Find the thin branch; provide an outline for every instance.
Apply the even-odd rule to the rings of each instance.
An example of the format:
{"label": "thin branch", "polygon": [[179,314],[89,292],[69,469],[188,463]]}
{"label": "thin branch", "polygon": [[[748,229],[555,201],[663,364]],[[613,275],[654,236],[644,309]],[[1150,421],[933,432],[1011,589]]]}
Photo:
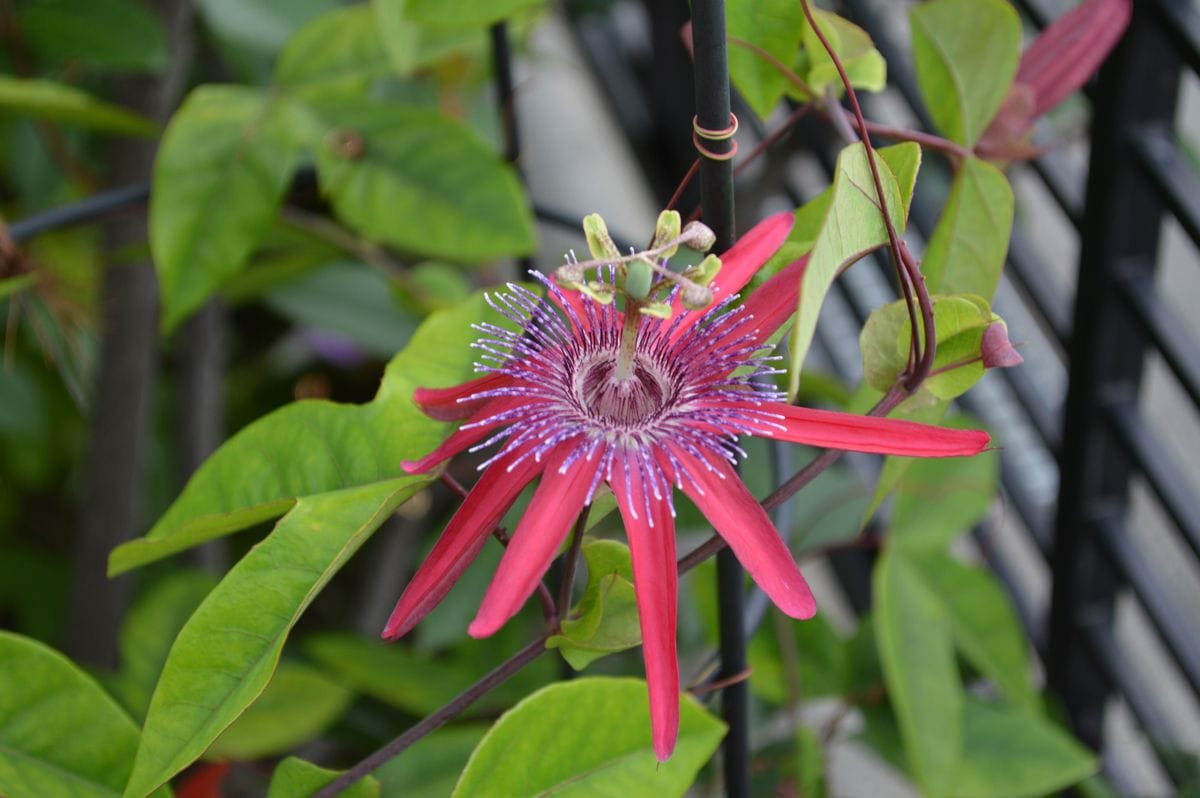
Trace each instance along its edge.
{"label": "thin branch", "polygon": [[559,590],[557,602],[558,613],[555,619],[555,627],[560,626],[570,607],[574,580],[577,569],[580,550],[590,512],[590,505],[585,505],[577,518],[573,531],[570,546],[565,556],[564,568]]}

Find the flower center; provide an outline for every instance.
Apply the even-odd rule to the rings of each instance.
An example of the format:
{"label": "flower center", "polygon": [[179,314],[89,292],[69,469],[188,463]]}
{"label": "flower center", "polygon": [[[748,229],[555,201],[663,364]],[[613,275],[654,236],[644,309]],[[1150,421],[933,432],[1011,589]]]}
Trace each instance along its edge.
{"label": "flower center", "polygon": [[617,354],[611,351],[602,351],[592,355],[579,364],[575,374],[574,394],[580,406],[589,417],[626,427],[637,426],[654,418],[667,406],[671,397],[670,383],[660,369],[651,359],[640,353],[634,356],[631,376],[626,379],[618,379],[616,375]]}

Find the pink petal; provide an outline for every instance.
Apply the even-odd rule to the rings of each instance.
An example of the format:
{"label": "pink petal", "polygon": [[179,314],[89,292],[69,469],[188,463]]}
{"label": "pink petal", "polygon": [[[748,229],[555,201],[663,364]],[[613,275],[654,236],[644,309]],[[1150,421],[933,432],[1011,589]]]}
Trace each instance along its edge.
{"label": "pink petal", "polygon": [[530,457],[520,462],[510,472],[509,467],[528,447],[518,450],[498,460],[485,470],[401,596],[381,635],[386,639],[395,639],[407,633],[441,600],[472,561],[497,524],[522,490],[546,466]]}
{"label": "pink petal", "polygon": [[682,478],[682,486],[684,491],[728,544],[741,564],[777,607],[789,616],[800,619],[812,617],[816,611],[815,600],[807,583],[766,513],[746,488],[739,476],[725,460],[703,461],[677,448],[671,451],[682,463],[692,479]]}
{"label": "pink petal", "polygon": [[[951,429],[908,421],[792,406],[784,403],[766,402],[758,405],[744,404],[743,409],[755,409],[784,417],[780,419],[754,419],[746,422],[756,436],[839,450],[920,457],[945,457],[973,455],[983,451],[991,440],[985,431]],[[725,407],[737,407],[729,403]]]}
{"label": "pink petal", "polygon": [[796,313],[801,280],[808,263],[808,254],[780,271],[760,286],[744,300],[745,313],[751,314],[754,320],[754,338],[759,343],[763,343]]}
{"label": "pink petal", "polygon": [[489,421],[488,417],[519,407],[527,401],[524,397],[500,397],[486,400],[486,404],[479,406],[477,414],[483,421],[458,429],[433,451],[418,460],[402,461],[401,466],[405,472],[410,474],[425,473],[435,466],[472,446],[498,427],[510,422],[503,420]]}
{"label": "pink petal", "polygon": [[[634,476],[628,490],[623,479],[614,479],[612,484],[629,541],[642,638],[654,750],[659,761],[666,761],[673,751],[678,737],[680,692],[676,645],[677,581],[674,522],[665,499],[655,499],[642,480]],[[626,468],[625,457],[620,457],[614,467],[614,471]],[[651,518],[646,517],[647,502],[650,508]]]}
{"label": "pink petal", "polygon": [[1022,57],[1015,81],[1032,87],[1036,98],[1035,115],[1041,115],[1081,87],[1096,71],[1120,38],[1129,23],[1133,5],[1132,0],[1086,0],[1045,28],[1030,45]]}
{"label": "pink petal", "polygon": [[[773,215],[760,222],[739,239],[728,251],[721,256],[722,267],[710,287],[717,302],[741,290],[761,267],[785,242],[795,221],[794,213],[782,212]],[[672,304],[673,313],[685,312],[681,300],[677,298]],[[694,320],[698,320],[703,312],[691,314]]]}
{"label": "pink petal", "polygon": [[465,419],[474,413],[487,399],[468,401],[459,401],[477,393],[496,389],[511,383],[513,378],[500,373],[492,373],[459,385],[446,388],[417,388],[413,393],[414,400],[429,417],[446,421]]}
{"label": "pink petal", "polygon": [[583,506],[598,464],[580,459],[568,467],[565,474],[559,472],[566,455],[575,448],[573,441],[552,452],[546,459],[542,478],[510,541],[482,602],[481,608],[467,630],[474,637],[485,637],[494,633],[519,610],[535,589]]}

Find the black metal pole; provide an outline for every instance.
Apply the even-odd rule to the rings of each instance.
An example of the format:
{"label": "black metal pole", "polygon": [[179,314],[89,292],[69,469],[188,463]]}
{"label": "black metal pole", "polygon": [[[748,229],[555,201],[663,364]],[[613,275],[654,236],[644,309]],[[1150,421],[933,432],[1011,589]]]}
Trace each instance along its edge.
{"label": "black metal pole", "polygon": [[[721,131],[731,127],[730,93],[723,0],[695,0],[692,4],[692,23],[697,141],[702,143],[699,179],[703,220],[716,234],[715,251],[722,252],[729,248],[735,239],[732,163],[726,156],[733,150],[733,139],[705,135],[700,131]],[[721,668],[722,678],[728,679],[746,672],[743,569],[731,552],[726,548],[717,555]],[[749,732],[747,683],[742,679],[725,686],[722,695],[722,712],[729,729],[723,745],[726,794],[732,798],[749,796]]]}
{"label": "black metal pole", "polygon": [[[504,157],[520,173],[518,161],[520,154],[520,142],[518,120],[515,104],[511,48],[506,21],[502,20],[493,24],[490,29],[491,47],[497,106],[500,113],[504,152]],[[528,271],[533,268],[532,257],[524,256],[518,260],[518,273],[516,279],[524,279]]]}

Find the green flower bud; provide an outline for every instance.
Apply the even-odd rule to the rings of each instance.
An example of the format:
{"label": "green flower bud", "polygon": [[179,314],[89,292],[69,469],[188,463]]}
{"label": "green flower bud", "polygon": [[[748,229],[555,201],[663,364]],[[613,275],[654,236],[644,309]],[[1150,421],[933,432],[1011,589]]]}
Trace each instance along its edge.
{"label": "green flower bud", "polygon": [[640,257],[632,260],[626,265],[625,289],[626,293],[636,300],[644,300],[649,294],[654,274],[649,262]]}
{"label": "green flower bud", "polygon": [[[659,215],[651,248],[656,250],[667,245],[680,237],[681,219],[680,214],[673,210],[664,210]],[[678,247],[673,245],[656,256],[661,259],[667,259],[673,256],[677,251]]]}
{"label": "green flower bud", "polygon": [[599,214],[592,213],[583,218],[583,227],[589,250],[593,258],[607,262],[614,262],[620,259],[621,255],[619,251],[608,232],[605,222]]}

